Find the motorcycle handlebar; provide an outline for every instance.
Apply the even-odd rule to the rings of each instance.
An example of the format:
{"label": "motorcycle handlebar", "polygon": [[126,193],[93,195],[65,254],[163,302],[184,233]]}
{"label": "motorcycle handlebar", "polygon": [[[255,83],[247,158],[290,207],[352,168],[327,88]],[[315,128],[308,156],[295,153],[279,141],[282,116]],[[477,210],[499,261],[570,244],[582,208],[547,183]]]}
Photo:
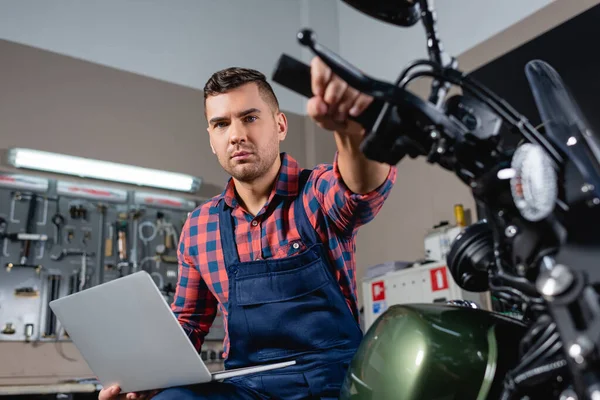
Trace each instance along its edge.
{"label": "motorcycle handlebar", "polygon": [[[286,54],[282,54],[279,59],[272,75],[273,81],[307,98],[313,97],[311,82],[311,75],[310,66]],[[357,122],[368,131],[373,127],[383,107],[383,101],[375,99],[363,113],[356,117],[349,118]]]}

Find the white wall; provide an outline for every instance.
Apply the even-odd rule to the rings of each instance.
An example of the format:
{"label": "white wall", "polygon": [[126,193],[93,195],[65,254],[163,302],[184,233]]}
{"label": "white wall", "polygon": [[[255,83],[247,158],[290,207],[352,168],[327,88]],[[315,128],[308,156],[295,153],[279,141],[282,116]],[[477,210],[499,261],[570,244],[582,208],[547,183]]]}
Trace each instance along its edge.
{"label": "white wall", "polygon": [[[408,29],[380,22],[339,1],[338,5],[339,21],[339,47],[341,55],[372,76],[393,82],[407,63],[418,58],[427,58],[426,39],[421,21]],[[444,0],[434,2],[438,21],[438,31],[444,47],[451,55],[456,56],[508,27],[555,0]]]}
{"label": "white wall", "polygon": [[[269,76],[280,54],[286,52],[299,59],[303,58],[302,48],[296,41],[296,32],[304,26],[316,27],[329,44],[338,39],[336,0],[178,0],[174,1],[156,0],[114,0],[92,1],[66,0],[41,1],[33,0],[2,0],[0,4],[0,38],[175,83],[201,89],[212,72],[225,67],[235,65],[256,68]],[[277,87],[283,109],[300,113],[305,111],[303,100],[297,95]]]}
{"label": "white wall", "polygon": [[[227,66],[238,65],[257,68],[269,76],[281,52],[309,61],[311,55],[296,42],[296,33],[301,27],[309,26],[317,32],[320,41],[350,60],[368,73],[390,80],[395,78],[403,65],[413,58],[426,56],[423,30],[420,24],[408,29],[401,29],[372,20],[337,0],[114,0],[92,1],[66,0],[41,1],[33,0],[1,0],[0,5],[0,38],[24,44],[194,88],[201,88],[212,72]],[[446,47],[452,54],[459,54],[547,4],[553,0],[446,0],[436,2],[440,31]],[[304,101],[295,94],[276,86],[283,109],[304,114]]]}

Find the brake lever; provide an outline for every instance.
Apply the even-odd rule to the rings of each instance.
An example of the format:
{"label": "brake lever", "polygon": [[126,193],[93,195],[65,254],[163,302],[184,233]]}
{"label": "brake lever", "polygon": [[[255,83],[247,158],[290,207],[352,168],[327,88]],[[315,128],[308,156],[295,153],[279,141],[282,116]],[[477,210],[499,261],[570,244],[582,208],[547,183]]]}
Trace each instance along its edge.
{"label": "brake lever", "polygon": [[398,102],[398,88],[392,84],[372,78],[363,73],[357,68],[342,58],[334,52],[316,41],[316,35],[311,29],[303,29],[297,35],[298,40],[302,45],[311,49],[325,64],[331,68],[332,72],[348,83],[348,85],[363,93],[380,100],[392,103]]}
{"label": "brake lever", "polygon": [[[366,132],[359,149],[369,159],[394,165],[407,155],[414,157],[427,154],[433,143],[441,138],[439,133],[443,131],[445,136],[452,140],[460,139],[464,127],[452,119],[448,118],[443,112],[430,103],[401,87],[371,78],[330,50],[315,41],[315,36],[311,30],[305,28],[296,35],[301,44],[308,47],[331,68],[333,72],[350,86],[361,92],[374,97],[374,100],[359,117],[349,117],[362,125]],[[284,54],[280,57],[272,76],[272,80],[308,98],[313,97],[311,85],[311,72],[309,66]],[[431,157],[430,162],[436,161]]]}

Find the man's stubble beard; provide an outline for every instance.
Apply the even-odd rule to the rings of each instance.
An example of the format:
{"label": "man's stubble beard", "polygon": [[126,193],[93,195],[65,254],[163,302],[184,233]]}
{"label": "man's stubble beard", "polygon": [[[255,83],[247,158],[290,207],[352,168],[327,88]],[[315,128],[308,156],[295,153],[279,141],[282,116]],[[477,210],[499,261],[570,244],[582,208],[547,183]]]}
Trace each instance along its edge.
{"label": "man's stubble beard", "polygon": [[227,166],[226,170],[232,177],[241,182],[250,183],[266,174],[272,166],[279,154],[277,150],[276,146],[272,146],[269,150],[262,153],[254,152],[252,158],[256,158],[250,162],[246,162],[240,163],[236,162],[230,158],[227,161]]}

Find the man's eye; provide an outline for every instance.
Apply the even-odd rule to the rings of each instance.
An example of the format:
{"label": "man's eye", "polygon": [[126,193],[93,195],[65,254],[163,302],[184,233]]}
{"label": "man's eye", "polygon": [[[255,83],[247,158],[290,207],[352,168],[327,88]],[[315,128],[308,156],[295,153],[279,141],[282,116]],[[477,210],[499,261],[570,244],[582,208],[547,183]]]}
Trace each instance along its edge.
{"label": "man's eye", "polygon": [[246,122],[253,122],[257,120],[257,117],[255,116],[247,116],[246,118]]}
{"label": "man's eye", "polygon": [[215,123],[214,127],[217,128],[221,128],[226,126],[226,123],[224,122],[219,122]]}

